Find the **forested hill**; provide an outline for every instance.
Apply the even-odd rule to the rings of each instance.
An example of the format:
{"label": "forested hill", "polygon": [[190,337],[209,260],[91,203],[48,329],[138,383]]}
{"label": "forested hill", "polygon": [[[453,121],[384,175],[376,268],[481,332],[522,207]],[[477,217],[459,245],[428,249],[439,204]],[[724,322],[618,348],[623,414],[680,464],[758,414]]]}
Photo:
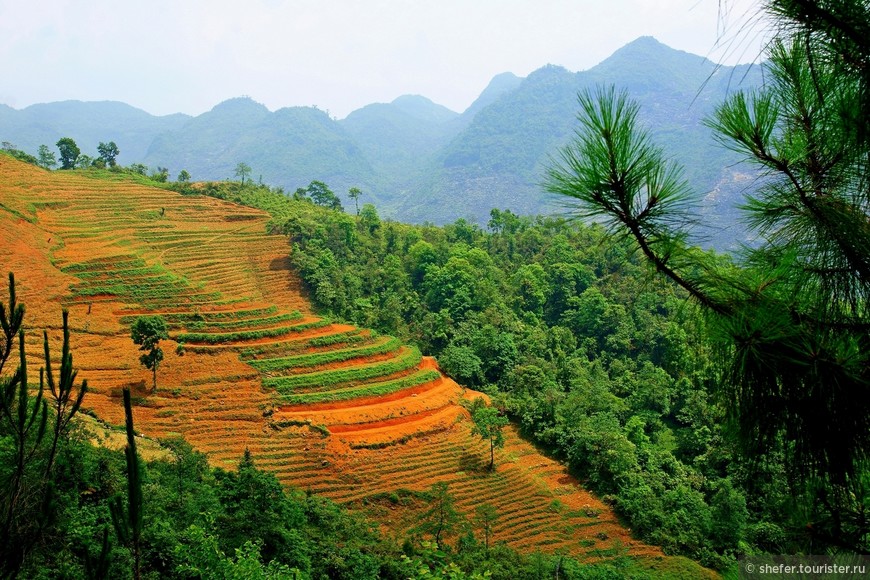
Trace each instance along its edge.
{"label": "forested hill", "polygon": [[93,155],[98,142],[114,140],[122,151],[118,161],[167,168],[173,177],[184,168],[196,179],[217,180],[229,178],[240,161],[252,167],[252,177],[292,191],[314,180],[326,181],[340,194],[355,186],[386,215],[405,221],[445,223],[462,217],[484,224],[492,207],[508,208],[524,215],[553,210],[551,199],[540,189],[541,172],[551,155],[571,138],[575,121],[578,91],[601,84],[627,88],[642,106],[642,117],[672,156],[687,166],[687,175],[697,193],[705,198],[706,223],[713,226],[712,246],[728,249],[742,234],[727,230],[734,222],[732,209],[740,195],[742,176],[734,170],[734,158],[715,144],[701,121],[730,89],[759,83],[759,67],[719,67],[705,58],[672,49],[648,36],[630,43],[594,68],[577,73],[549,64],[522,79],[509,73],[497,75],[470,107],[461,115],[420,96],[403,95],[390,103],[368,105],[339,120],[314,107],[286,107],[273,112],[248,98],[232,99],[195,118],[179,115],[158,118],[119,103],[60,103],[33,106],[20,111],[0,106],[0,139],[34,154],[40,144],[52,145],[61,137],[73,137],[88,155]]}

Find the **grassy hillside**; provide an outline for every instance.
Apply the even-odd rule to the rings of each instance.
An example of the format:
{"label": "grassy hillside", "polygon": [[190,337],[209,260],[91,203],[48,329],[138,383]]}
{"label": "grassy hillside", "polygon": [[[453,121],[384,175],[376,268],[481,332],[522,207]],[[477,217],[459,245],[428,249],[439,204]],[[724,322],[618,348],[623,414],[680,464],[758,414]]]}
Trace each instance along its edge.
{"label": "grassy hillside", "polygon": [[[0,155],[0,262],[18,275],[20,299],[28,304],[28,326],[50,329],[49,340],[58,341],[57,314],[62,306],[70,309],[76,365],[92,387],[83,405],[111,424],[123,423],[119,390],[126,385],[134,390],[138,431],[151,437],[182,436],[216,465],[232,467],[247,448],[260,466],[274,472],[282,481],[377,515],[387,528],[404,535],[426,506],[415,497],[436,482],[445,482],[466,516],[482,501],[494,505],[499,515],[492,538],[524,550],[560,551],[591,561],[626,553],[649,566],[673,565],[685,574],[704,575],[706,571],[686,561],[665,559],[660,550],[635,540],[607,506],[582,488],[562,465],[542,455],[510,429],[505,448],[496,452],[496,471],[487,472],[489,446],[471,433],[470,419],[460,401],[481,396],[440,375],[434,362],[393,339],[314,316],[290,267],[286,237],[266,234],[267,213],[211,198],[179,194],[134,183],[111,173],[46,172]],[[129,323],[140,314],[163,314],[171,328],[156,392],[150,389],[150,373],[139,365],[129,334]],[[37,369],[41,345],[31,332],[26,352]]]}

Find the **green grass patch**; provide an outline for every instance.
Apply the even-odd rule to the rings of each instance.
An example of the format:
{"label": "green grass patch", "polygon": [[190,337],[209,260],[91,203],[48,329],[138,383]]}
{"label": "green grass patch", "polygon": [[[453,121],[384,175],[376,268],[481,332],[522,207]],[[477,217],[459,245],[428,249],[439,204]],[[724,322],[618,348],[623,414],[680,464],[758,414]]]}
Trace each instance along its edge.
{"label": "green grass patch", "polygon": [[[249,360],[263,358],[277,358],[278,355],[286,355],[289,353],[302,351],[308,348],[339,344],[344,342],[356,344],[364,342],[372,342],[372,337],[367,334],[360,334],[361,330],[355,329],[350,331],[307,339],[301,339],[290,342],[281,343],[280,345],[270,345],[254,346],[246,348],[240,351],[240,357],[244,360]],[[334,337],[340,337],[335,340],[325,343],[319,341],[323,338],[331,338]]]}
{"label": "green grass patch", "polygon": [[303,318],[302,312],[295,311],[294,312],[259,318],[250,318],[238,320],[232,320],[216,322],[194,321],[185,323],[186,328],[190,331],[221,331],[241,329],[253,326],[262,326],[299,320]]}
{"label": "green grass patch", "polygon": [[[192,312],[170,313],[154,313],[161,315],[169,324],[186,324],[192,322],[216,322],[254,318],[271,315],[276,313],[278,309],[274,305],[269,307],[243,310],[221,311],[210,312],[210,311],[201,312],[197,311]],[[121,324],[129,324],[133,322],[137,316],[125,316],[120,319]]]}
{"label": "green grass patch", "polygon": [[302,387],[316,387],[320,389],[337,384],[370,379],[380,377],[407,370],[419,364],[422,358],[418,348],[409,348],[407,352],[393,359],[374,364],[335,369],[290,376],[263,378],[263,386],[274,388],[283,393]]}
{"label": "green grass patch", "polygon": [[334,391],[293,394],[283,395],[282,400],[289,404],[309,404],[325,402],[336,402],[371,396],[381,396],[422,384],[438,379],[440,375],[437,371],[430,369],[424,369],[402,378],[384,382],[367,384]]}
{"label": "green grass patch", "polygon": [[277,358],[254,360],[247,361],[250,365],[262,372],[275,371],[299,367],[307,367],[338,362],[342,362],[356,358],[389,353],[400,348],[402,343],[399,339],[390,337],[386,341],[360,347],[351,348]]}
{"label": "green grass patch", "polygon": [[60,268],[62,272],[67,273],[74,274],[90,272],[110,272],[115,270],[132,269],[145,267],[146,263],[140,258],[127,255],[118,255],[98,258],[85,262],[69,264]]}
{"label": "green grass patch", "polygon": [[356,329],[349,331],[331,335],[313,338],[308,341],[307,345],[313,347],[331,346],[332,345],[346,343],[350,344],[362,342],[370,339],[370,336],[361,334],[361,329]]}
{"label": "green grass patch", "polygon": [[219,292],[203,292],[203,284],[194,285],[186,278],[167,270],[159,264],[149,266],[142,259],[125,255],[120,255],[96,259],[63,267],[62,271],[77,276],[82,282],[71,287],[72,296],[79,298],[85,298],[103,295],[116,296],[121,299],[147,305],[189,303],[195,298],[205,302],[216,300],[222,296]]}
{"label": "green grass patch", "polygon": [[[194,343],[217,344],[281,336],[292,333],[299,332],[309,329],[327,325],[331,323],[328,319],[323,319],[307,323],[281,327],[224,333],[178,333],[174,338],[177,342]],[[185,347],[190,350],[189,346]]]}

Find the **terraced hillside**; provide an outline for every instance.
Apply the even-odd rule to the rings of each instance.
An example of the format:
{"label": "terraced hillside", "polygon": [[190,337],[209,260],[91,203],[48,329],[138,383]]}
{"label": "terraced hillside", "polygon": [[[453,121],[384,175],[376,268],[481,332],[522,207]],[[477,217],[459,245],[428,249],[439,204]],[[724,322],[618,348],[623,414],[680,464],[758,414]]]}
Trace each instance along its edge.
{"label": "terraced hillside", "polygon": [[[139,431],[153,438],[181,435],[218,465],[234,467],[247,447],[260,467],[274,471],[282,481],[374,513],[392,530],[400,534],[414,525],[421,502],[415,493],[443,480],[463,511],[470,514],[482,502],[493,504],[499,515],[493,538],[522,549],[558,550],[591,559],[622,552],[659,559],[661,551],[633,540],[609,508],[578,485],[560,464],[545,457],[509,430],[505,448],[497,451],[495,473],[487,472],[489,446],[471,433],[470,419],[459,400],[483,395],[467,391],[440,374],[435,362],[395,339],[314,316],[289,265],[286,238],[266,234],[267,214],[207,197],[185,196],[137,184],[106,174],[98,177],[69,172],[48,172],[0,157],[0,268],[16,274],[30,329],[49,327],[52,340],[60,343],[60,309],[70,309],[75,363],[91,386],[84,405],[112,425],[124,422],[119,394],[123,386],[133,387]],[[155,392],[151,390],[150,372],[138,365],[138,352],[129,337],[129,322],[143,313],[163,315],[172,326]],[[40,336],[31,330],[27,348],[34,368],[39,367]]]}

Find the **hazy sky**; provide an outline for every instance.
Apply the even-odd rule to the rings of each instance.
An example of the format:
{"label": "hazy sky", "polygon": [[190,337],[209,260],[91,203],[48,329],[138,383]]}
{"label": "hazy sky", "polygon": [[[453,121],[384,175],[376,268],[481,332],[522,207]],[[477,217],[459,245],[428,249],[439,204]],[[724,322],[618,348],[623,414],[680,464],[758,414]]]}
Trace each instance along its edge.
{"label": "hazy sky", "polygon": [[20,109],[33,103],[63,100],[121,100],[156,115],[177,112],[199,114],[228,98],[246,95],[274,110],[286,106],[315,105],[340,118],[370,102],[388,102],[403,94],[421,94],[460,113],[469,106],[495,74],[509,71],[522,76],[550,62],[575,71],[589,69],[638,36],[649,35],[672,47],[730,64],[756,60],[764,34],[756,27],[747,32],[744,23],[757,12],[757,0],[725,0],[731,9],[724,19],[719,16],[719,0],[120,0],[0,0],[0,102]]}

